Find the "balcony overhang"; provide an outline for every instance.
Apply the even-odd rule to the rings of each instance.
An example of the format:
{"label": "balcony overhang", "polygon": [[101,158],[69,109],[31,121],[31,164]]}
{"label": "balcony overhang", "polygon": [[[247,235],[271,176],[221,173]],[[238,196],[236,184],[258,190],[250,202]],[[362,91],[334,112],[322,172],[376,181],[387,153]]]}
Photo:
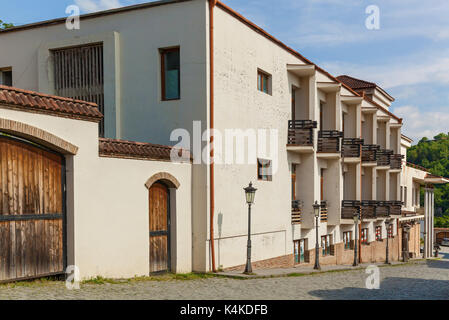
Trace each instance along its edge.
{"label": "balcony overhang", "polygon": [[403,124],[397,123],[391,123],[390,126],[390,128],[394,128],[397,129],[402,128]]}
{"label": "balcony overhang", "polygon": [[361,158],[359,157],[344,157],[344,163],[351,163],[349,164],[359,163],[361,162]]}
{"label": "balcony overhang", "polygon": [[303,154],[306,153],[313,153],[314,151],[314,147],[312,146],[301,146],[291,145],[287,145],[287,151]]}
{"label": "balcony overhang", "polygon": [[362,103],[363,99],[362,97],[352,96],[345,95],[341,95],[341,102],[344,102],[345,104],[352,105],[357,105]]}
{"label": "balcony overhang", "polygon": [[389,172],[392,173],[401,173],[402,170],[400,169],[390,169]]}
{"label": "balcony overhang", "polygon": [[324,92],[329,93],[335,93],[340,91],[341,89],[341,85],[340,83],[324,82],[317,82],[317,88]]}
{"label": "balcony overhang", "polygon": [[378,122],[389,122],[391,118],[392,117],[386,116],[378,116],[377,118]]}
{"label": "balcony overhang", "polygon": [[375,167],[377,166],[377,162],[362,162],[362,166],[365,167]]}
{"label": "balcony overhang", "polygon": [[389,166],[377,166],[376,169],[379,170],[390,170],[391,167]]}
{"label": "balcony overhang", "polygon": [[449,183],[449,179],[442,177],[431,177],[427,178],[427,176],[424,180],[424,183],[427,184],[445,184]]}
{"label": "balcony overhang", "polygon": [[377,113],[377,108],[367,107],[362,107],[362,113],[374,114]]}
{"label": "balcony overhang", "polygon": [[321,152],[317,152],[317,158],[326,159],[340,159],[341,157],[341,153],[333,153]]}
{"label": "balcony overhang", "polygon": [[425,219],[425,216],[423,215],[415,215],[417,216],[402,217],[398,219],[400,223],[401,222],[405,222],[416,221],[420,221]]}
{"label": "balcony overhang", "polygon": [[315,65],[309,65],[291,64],[287,64],[287,71],[292,73],[299,77],[303,77],[312,76],[315,74],[316,70]]}

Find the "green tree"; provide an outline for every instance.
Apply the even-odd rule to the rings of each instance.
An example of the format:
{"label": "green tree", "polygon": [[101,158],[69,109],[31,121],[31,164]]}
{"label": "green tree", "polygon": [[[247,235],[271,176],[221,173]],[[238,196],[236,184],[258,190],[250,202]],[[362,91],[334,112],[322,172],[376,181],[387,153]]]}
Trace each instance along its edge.
{"label": "green tree", "polygon": [[0,19],[0,29],[5,29],[10,28],[14,26],[12,23],[8,23],[4,22]]}
{"label": "green tree", "polygon": [[[449,134],[442,133],[435,136],[433,140],[430,140],[426,137],[422,138],[417,145],[413,146],[408,150],[407,159],[410,162],[427,168],[432,174],[440,176],[449,177]],[[449,226],[449,185],[444,185],[436,186],[435,193],[435,206],[442,209],[442,217],[435,218],[435,225],[440,227]]]}

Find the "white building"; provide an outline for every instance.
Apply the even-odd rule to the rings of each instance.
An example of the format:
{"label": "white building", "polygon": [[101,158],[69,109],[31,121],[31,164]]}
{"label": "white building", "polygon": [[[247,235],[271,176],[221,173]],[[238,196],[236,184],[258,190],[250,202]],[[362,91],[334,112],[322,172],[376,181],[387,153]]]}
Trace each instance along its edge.
{"label": "white building", "polygon": [[[403,173],[408,168],[401,157],[407,144],[401,137],[402,120],[389,111],[393,98],[375,84],[345,76],[336,78],[220,2],[200,0],[154,2],[81,16],[80,30],[67,30],[64,18],[17,27],[0,32],[0,68],[3,84],[35,92],[0,86],[0,131],[9,135],[0,138],[9,153],[2,153],[2,191],[6,190],[0,208],[0,238],[7,240],[0,249],[0,263],[8,273],[0,274],[0,280],[20,278],[61,272],[66,265],[77,265],[83,278],[98,276],[129,277],[164,270],[183,272],[238,268],[246,262],[247,209],[242,188],[253,180],[257,190],[252,222],[252,258],[256,267],[290,266],[314,262],[316,236],[312,203],[319,201],[322,207],[319,225],[320,260],[322,264],[344,264],[352,262],[355,235],[353,216],[361,210],[359,259],[363,262],[384,260],[387,233],[391,238],[391,260],[402,257],[402,225],[420,219],[418,214],[405,220],[401,212],[401,188],[413,180],[416,184],[445,182],[441,180],[412,179],[423,172]],[[214,155],[230,156],[225,149],[220,150],[218,142],[228,129],[239,129],[248,134],[263,129],[277,131],[276,139],[265,145],[268,152],[264,152],[259,134],[258,147],[243,165],[236,162],[207,164],[196,156],[207,145],[208,135],[199,143],[203,130],[215,128]],[[14,165],[14,152],[26,154],[28,145],[10,136],[27,139],[58,153],[61,185],[19,179],[15,188],[7,173],[22,177],[25,171]],[[55,232],[46,233],[57,245],[56,253],[41,241],[43,261],[58,261],[54,269],[35,264],[38,258],[23,262],[21,257],[30,250],[27,246],[13,247],[21,233],[32,240],[39,236],[27,227],[34,224],[44,228],[59,223]],[[187,145],[193,156],[192,161],[170,162],[171,152],[179,137],[177,129],[186,129],[192,139]],[[79,101],[75,103],[53,95],[96,102],[100,108]],[[45,194],[56,194],[55,207],[46,206]],[[419,235],[408,239],[414,243],[413,252],[419,255]],[[36,175],[45,177],[45,167],[31,166]],[[33,198],[27,189],[41,201],[38,206],[27,206]],[[393,217],[388,231],[385,220]],[[248,147],[257,143],[250,138]]]}

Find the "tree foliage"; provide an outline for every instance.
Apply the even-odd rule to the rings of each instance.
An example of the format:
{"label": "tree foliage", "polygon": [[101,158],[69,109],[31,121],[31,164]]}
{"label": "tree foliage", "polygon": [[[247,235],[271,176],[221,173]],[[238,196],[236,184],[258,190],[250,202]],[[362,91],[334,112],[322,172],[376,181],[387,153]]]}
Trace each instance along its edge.
{"label": "tree foliage", "polygon": [[8,23],[4,22],[0,19],[0,29],[5,29],[10,28],[14,26],[12,23]]}
{"label": "tree foliage", "polygon": [[[425,167],[433,174],[440,176],[449,177],[449,133],[447,134],[442,133],[434,137],[434,140],[430,140],[425,137],[420,140],[418,144],[408,149],[407,160],[412,163]],[[435,223],[437,227],[445,225],[449,228],[449,184],[446,185],[436,186],[435,193],[435,200],[436,214],[438,214],[438,208],[441,208],[441,213],[443,217],[436,218]]]}

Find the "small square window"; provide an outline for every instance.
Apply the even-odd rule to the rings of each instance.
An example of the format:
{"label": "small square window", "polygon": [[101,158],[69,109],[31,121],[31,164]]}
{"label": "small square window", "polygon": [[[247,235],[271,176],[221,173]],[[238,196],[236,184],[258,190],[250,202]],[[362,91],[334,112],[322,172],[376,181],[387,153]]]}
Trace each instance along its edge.
{"label": "small square window", "polygon": [[180,48],[170,48],[168,49],[160,49],[161,59],[161,77],[162,99],[164,101],[172,100],[176,100],[180,99]]}
{"label": "small square window", "polygon": [[258,179],[264,181],[272,181],[272,161],[270,160],[262,159],[258,159]]}
{"label": "small square window", "polygon": [[271,75],[267,73],[260,70],[258,70],[258,90],[267,94],[271,94]]}

